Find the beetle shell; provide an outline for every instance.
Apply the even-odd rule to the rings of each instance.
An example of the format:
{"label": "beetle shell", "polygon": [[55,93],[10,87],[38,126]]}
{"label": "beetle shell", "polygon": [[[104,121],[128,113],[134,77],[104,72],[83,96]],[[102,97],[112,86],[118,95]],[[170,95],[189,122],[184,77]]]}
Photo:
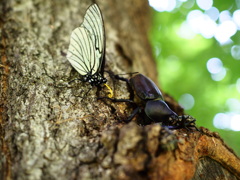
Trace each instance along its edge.
{"label": "beetle shell", "polygon": [[144,110],[146,114],[149,118],[155,122],[163,122],[168,120],[170,116],[174,116],[177,117],[177,114],[171,110],[167,104],[162,100],[154,100],[150,101],[147,101],[146,105]]}
{"label": "beetle shell", "polygon": [[133,76],[129,81],[132,87],[136,93],[137,96],[141,99],[146,101],[151,100],[159,99],[163,100],[162,94],[158,87],[156,85],[152,80],[141,74],[136,74],[138,75]]}

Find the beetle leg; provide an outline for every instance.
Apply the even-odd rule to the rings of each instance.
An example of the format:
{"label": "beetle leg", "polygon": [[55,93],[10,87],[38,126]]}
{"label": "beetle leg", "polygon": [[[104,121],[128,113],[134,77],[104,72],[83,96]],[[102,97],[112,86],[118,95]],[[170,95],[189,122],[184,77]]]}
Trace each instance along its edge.
{"label": "beetle leg", "polygon": [[[115,102],[127,102],[137,104],[135,102],[129,99],[117,99],[106,97],[100,97],[96,98],[99,100],[103,99],[107,99],[112,101]],[[138,108],[135,108],[130,116],[125,120],[122,120],[126,123],[127,123],[131,121],[138,112],[139,114],[140,107],[136,107]]]}
{"label": "beetle leg", "polygon": [[121,77],[118,75],[114,75],[114,78],[118,80],[124,81],[128,83],[129,83],[129,80],[126,78]]}
{"label": "beetle leg", "polygon": [[104,71],[108,73],[111,78],[114,78],[118,80],[124,81],[128,83],[130,81],[126,78],[120,77],[119,75],[115,75],[112,71]]}
{"label": "beetle leg", "polygon": [[133,100],[134,98],[134,91],[131,86],[129,79],[121,77],[118,75],[114,75],[115,79],[120,80],[126,82],[128,90],[129,90],[130,95],[130,99]]}
{"label": "beetle leg", "polygon": [[106,97],[98,97],[97,100],[106,99],[110,100],[114,102],[127,102],[136,104],[133,100],[127,99],[118,99]]}
{"label": "beetle leg", "polygon": [[127,123],[131,121],[138,112],[139,114],[140,107],[136,107],[138,108],[135,108],[130,116],[125,120],[123,121]]}

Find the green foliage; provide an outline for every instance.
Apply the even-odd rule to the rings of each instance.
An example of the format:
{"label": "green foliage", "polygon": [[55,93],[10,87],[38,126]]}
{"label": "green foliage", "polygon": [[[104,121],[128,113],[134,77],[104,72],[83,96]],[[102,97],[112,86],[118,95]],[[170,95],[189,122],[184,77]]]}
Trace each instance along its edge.
{"label": "green foliage", "polygon": [[[240,154],[240,143],[239,132],[228,130],[217,129],[213,124],[213,118],[218,113],[230,112],[229,106],[226,103],[229,98],[239,99],[239,93],[236,88],[236,82],[239,77],[240,79],[240,61],[234,59],[231,55],[231,47],[239,42],[240,44],[239,31],[232,37],[233,43],[229,45],[221,46],[214,38],[206,39],[200,35],[196,35],[193,39],[185,39],[180,37],[179,35],[182,23],[186,21],[187,14],[192,10],[197,8],[195,4],[192,9],[186,9],[183,7],[176,9],[172,12],[158,12],[153,10],[152,28],[150,34],[150,38],[156,59],[157,65],[159,72],[159,79],[161,87],[164,91],[170,94],[177,100],[184,94],[189,93],[194,97],[195,103],[192,109],[186,111],[186,113],[191,115],[197,119],[197,125],[206,127],[213,131],[218,131],[228,145],[234,149],[237,154]],[[216,57],[222,60],[224,66],[227,70],[227,73],[223,80],[219,81],[214,81],[207,69],[206,65],[207,61],[214,57]],[[221,11],[228,9],[232,12],[236,9],[235,1],[222,1],[218,2],[213,5]]]}

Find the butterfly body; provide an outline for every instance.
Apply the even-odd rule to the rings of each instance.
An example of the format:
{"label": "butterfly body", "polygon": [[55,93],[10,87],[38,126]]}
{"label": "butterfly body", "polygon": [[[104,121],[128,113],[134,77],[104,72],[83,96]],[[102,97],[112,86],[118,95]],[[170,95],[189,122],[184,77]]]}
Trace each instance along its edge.
{"label": "butterfly body", "polygon": [[93,75],[89,73],[90,74],[87,74],[82,77],[82,81],[84,82],[88,82],[89,83],[93,86],[98,86],[102,84],[105,84],[107,81],[107,79],[103,77],[99,74],[95,74]]}

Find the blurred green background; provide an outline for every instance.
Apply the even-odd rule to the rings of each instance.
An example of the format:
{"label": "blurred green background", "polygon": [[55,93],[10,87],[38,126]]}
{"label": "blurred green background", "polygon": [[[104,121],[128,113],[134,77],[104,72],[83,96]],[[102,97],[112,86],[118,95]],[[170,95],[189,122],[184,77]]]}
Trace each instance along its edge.
{"label": "blurred green background", "polygon": [[220,0],[216,1],[208,0],[149,0],[149,4],[153,7],[152,14],[152,27],[149,34],[157,63],[159,72],[159,81],[162,89],[171,95],[185,108],[185,112],[191,115],[197,119],[197,125],[206,127],[213,131],[218,132],[227,144],[240,156],[240,63],[240,9],[240,0]]}

